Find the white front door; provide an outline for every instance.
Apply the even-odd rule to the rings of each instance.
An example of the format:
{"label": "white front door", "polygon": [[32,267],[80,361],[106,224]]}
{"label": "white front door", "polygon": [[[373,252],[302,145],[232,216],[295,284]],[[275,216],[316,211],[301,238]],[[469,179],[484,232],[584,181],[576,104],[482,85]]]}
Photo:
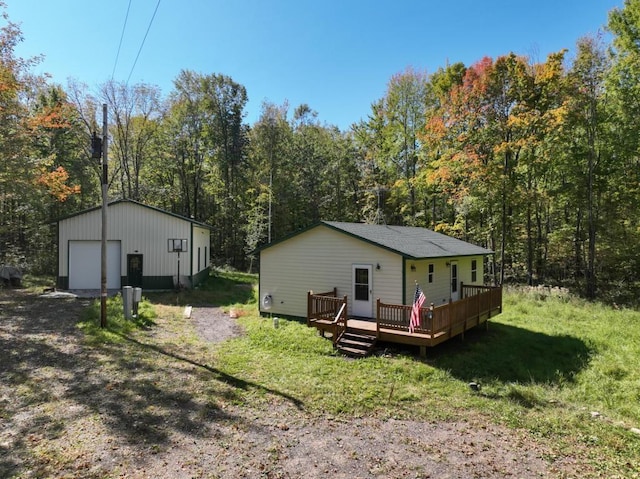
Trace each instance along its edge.
{"label": "white front door", "polygon": [[450,266],[450,295],[451,301],[458,301],[460,298],[459,290],[458,271],[458,263],[454,261],[451,261]]}
{"label": "white front door", "polygon": [[352,310],[352,316],[369,318],[373,317],[372,282],[372,265],[353,265],[353,277]]}

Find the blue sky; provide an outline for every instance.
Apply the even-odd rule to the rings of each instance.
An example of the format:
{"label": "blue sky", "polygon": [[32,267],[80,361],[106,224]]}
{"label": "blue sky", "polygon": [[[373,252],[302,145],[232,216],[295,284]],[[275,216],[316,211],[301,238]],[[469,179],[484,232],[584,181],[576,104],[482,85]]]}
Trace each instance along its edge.
{"label": "blue sky", "polygon": [[[371,103],[384,96],[387,84],[392,75],[410,67],[432,73],[445,64],[461,61],[469,65],[486,56],[496,57],[513,51],[543,61],[548,53],[567,48],[572,54],[576,41],[582,36],[598,33],[606,23],[609,10],[623,7],[623,0],[324,0],[161,0],[135,69],[133,65],[158,0],[119,0],[95,1],[77,0],[6,0],[9,19],[20,24],[24,37],[16,52],[23,57],[43,54],[44,59],[35,71],[50,73],[54,82],[64,85],[70,77],[87,84],[92,89],[111,78],[115,66],[114,79],[132,84],[142,82],[158,85],[167,96],[180,70],[187,69],[205,74],[218,73],[227,75],[246,87],[249,98],[246,121],[252,123],[257,120],[263,100],[279,104],[288,101],[291,110],[305,102],[317,112],[320,121],[345,129],[369,115]],[[116,56],[129,3],[130,10],[117,64]]]}

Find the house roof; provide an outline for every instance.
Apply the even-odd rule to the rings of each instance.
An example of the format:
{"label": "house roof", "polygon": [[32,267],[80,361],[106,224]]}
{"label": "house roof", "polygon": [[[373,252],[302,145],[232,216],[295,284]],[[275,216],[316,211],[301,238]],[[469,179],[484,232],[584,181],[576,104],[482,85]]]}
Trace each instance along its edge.
{"label": "house roof", "polygon": [[[309,228],[289,237],[296,236],[301,233],[320,226],[325,226],[334,230],[402,255],[407,258],[414,259],[440,258],[494,254],[491,250],[421,227],[394,226],[373,224],[327,221],[322,221]],[[263,250],[275,244],[264,246]]]}
{"label": "house roof", "polygon": [[[172,213],[162,209],[144,204],[140,202],[130,199],[118,199],[120,200],[115,200],[108,203],[108,207],[123,203],[129,203],[133,204],[180,219],[210,230],[213,230],[212,226],[206,224],[187,217]],[[83,210],[58,219],[57,223],[73,217],[78,216],[101,209],[101,205]]]}

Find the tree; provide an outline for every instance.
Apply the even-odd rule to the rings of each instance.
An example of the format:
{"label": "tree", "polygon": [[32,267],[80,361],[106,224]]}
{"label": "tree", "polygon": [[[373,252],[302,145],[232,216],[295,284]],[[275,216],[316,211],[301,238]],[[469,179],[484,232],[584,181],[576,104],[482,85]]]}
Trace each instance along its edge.
{"label": "tree", "polygon": [[418,138],[425,126],[427,102],[429,97],[429,85],[426,73],[408,68],[403,72],[392,76],[388,83],[386,93],[383,98],[372,104],[372,113],[367,121],[360,122],[356,127],[355,139],[366,152],[365,156],[370,164],[368,168],[369,174],[364,176],[366,183],[363,187],[363,192],[367,192],[371,203],[370,210],[378,215],[378,202],[381,192],[384,192],[387,210],[385,220],[393,223],[408,224],[415,224],[418,207],[415,184],[421,145]]}
{"label": "tree", "polygon": [[[568,74],[571,91],[569,106],[569,116],[566,126],[571,129],[566,133],[571,136],[569,175],[573,176],[577,204],[576,233],[575,244],[578,249],[583,243],[583,221],[586,221],[587,248],[585,274],[585,293],[588,298],[595,298],[597,285],[596,270],[596,259],[598,235],[601,222],[601,209],[603,194],[606,190],[610,163],[607,138],[607,120],[604,83],[605,76],[608,66],[605,54],[597,39],[586,37],[578,42],[578,53]],[[576,249],[576,262],[582,263],[582,253]]]}
{"label": "tree", "polygon": [[637,132],[640,125],[640,4],[637,0],[626,0],[622,8],[613,9],[609,16],[608,28],[613,36],[610,51],[611,67],[607,69],[605,81],[608,126],[607,131],[611,159],[607,167],[609,179],[606,194],[608,200],[602,203],[602,217],[605,221],[607,234],[600,237],[598,252],[599,268],[603,286],[611,285],[610,289],[614,294],[635,297],[640,271],[637,248],[640,243],[640,216],[638,212],[638,200],[640,196],[640,143]]}
{"label": "tree", "polygon": [[4,23],[0,29],[0,221],[0,262],[9,262],[20,265],[28,256],[30,244],[27,232],[31,224],[30,212],[36,183],[36,173],[37,167],[31,155],[29,137],[29,111],[27,99],[32,98],[32,91],[41,80],[30,73],[30,69],[39,59],[23,59],[16,56],[14,50],[22,40],[22,35],[18,26],[10,21],[6,12],[4,2],[0,2],[0,13]]}
{"label": "tree", "polygon": [[202,75],[188,71],[182,71],[174,83],[175,89],[170,96],[168,111],[166,136],[169,146],[171,167],[175,169],[180,189],[178,213],[217,225],[215,242],[216,248],[211,252],[218,261],[237,266],[243,263],[242,249],[244,228],[237,221],[245,190],[243,180],[247,142],[247,130],[242,121],[247,98],[245,88],[225,75]]}
{"label": "tree", "polygon": [[250,212],[247,225],[247,251],[254,251],[258,245],[271,242],[273,238],[284,235],[283,219],[285,215],[285,211],[281,204],[282,193],[286,193],[288,172],[284,166],[284,160],[290,156],[292,130],[287,119],[288,107],[286,103],[279,106],[264,100],[261,110],[261,115],[250,131],[250,148],[249,152],[250,172],[250,187],[247,200]]}
{"label": "tree", "polygon": [[143,84],[139,84],[132,87],[124,83],[120,83],[110,80],[101,86],[101,95],[104,101],[108,106],[111,116],[110,120],[113,126],[109,153],[111,162],[115,165],[113,176],[119,179],[119,196],[139,201],[143,200],[144,193],[141,189],[141,174],[146,160],[150,157],[154,139],[158,126],[158,121],[162,113],[159,88]]}

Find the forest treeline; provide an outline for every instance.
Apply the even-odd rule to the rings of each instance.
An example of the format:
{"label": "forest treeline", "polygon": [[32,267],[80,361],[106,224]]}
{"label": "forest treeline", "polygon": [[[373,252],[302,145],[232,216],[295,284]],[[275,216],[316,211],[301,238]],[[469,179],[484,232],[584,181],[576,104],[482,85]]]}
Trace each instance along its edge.
{"label": "forest treeline", "polygon": [[358,221],[427,227],[495,250],[487,265],[488,281],[501,283],[510,281],[567,285],[590,298],[605,297],[626,303],[633,300],[640,278],[640,209],[640,0],[626,0],[623,7],[609,12],[607,42],[600,36],[580,38],[572,49],[551,53],[544,61],[511,53],[495,58],[483,58],[471,65],[451,63],[430,74],[410,68],[390,78],[384,96],[373,101],[369,115],[345,131],[323,122],[311,106],[263,103],[259,119],[250,125],[245,120],[248,95],[245,87],[223,73],[180,72],[166,97],[156,86],[107,81],[94,91],[76,81],[62,86],[32,72],[39,59],[18,58],[14,49],[22,39],[20,29],[5,14],[0,39],[0,264],[9,263],[37,273],[56,273],[55,219],[100,204],[100,164],[90,156],[91,134],[102,130],[102,103],[109,105],[109,199],[129,198],[213,225],[212,263],[242,269],[255,268],[255,249],[320,220]]}

